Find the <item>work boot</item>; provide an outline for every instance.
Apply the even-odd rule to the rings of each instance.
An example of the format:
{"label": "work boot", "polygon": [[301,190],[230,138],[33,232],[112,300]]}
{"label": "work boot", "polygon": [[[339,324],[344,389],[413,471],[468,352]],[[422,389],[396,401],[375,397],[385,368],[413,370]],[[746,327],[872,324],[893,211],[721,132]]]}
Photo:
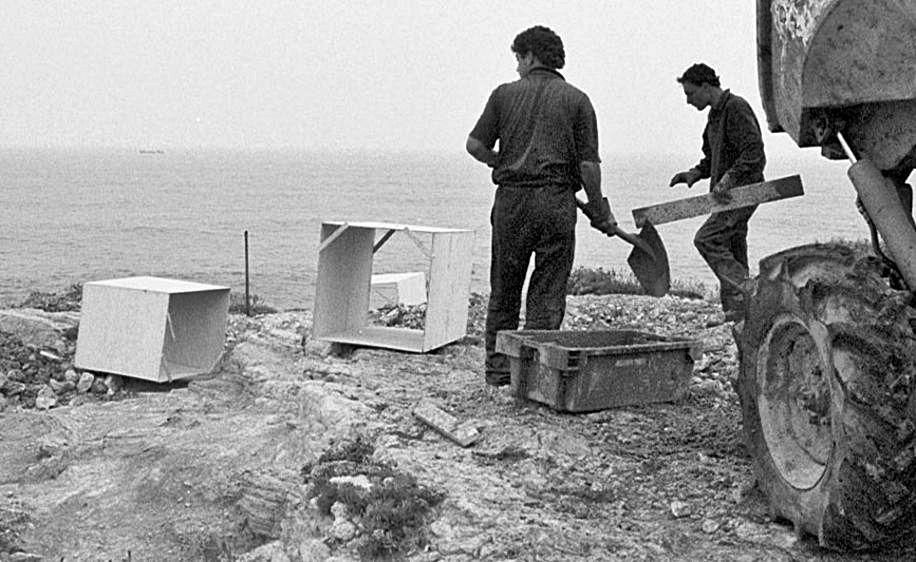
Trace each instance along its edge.
{"label": "work boot", "polygon": [[734,341],[738,344],[739,354],[739,365],[740,363],[740,350],[741,346],[739,342],[740,342],[744,331],[745,323],[744,319],[734,322],[731,327],[732,336]]}
{"label": "work boot", "polygon": [[511,381],[510,373],[506,372],[487,372],[485,375],[485,380],[488,385],[499,387],[509,385]]}
{"label": "work boot", "polygon": [[510,384],[510,360],[505,354],[493,352],[488,352],[484,367],[485,367],[485,380],[488,385],[497,386],[505,386]]}
{"label": "work boot", "polygon": [[739,323],[744,321],[745,317],[744,308],[734,308],[732,309],[724,310],[720,313],[716,313],[706,324],[705,327],[709,328],[719,326],[726,323]]}
{"label": "work boot", "polygon": [[733,322],[735,323],[744,321],[745,316],[744,309],[733,309],[724,312],[724,322]]}

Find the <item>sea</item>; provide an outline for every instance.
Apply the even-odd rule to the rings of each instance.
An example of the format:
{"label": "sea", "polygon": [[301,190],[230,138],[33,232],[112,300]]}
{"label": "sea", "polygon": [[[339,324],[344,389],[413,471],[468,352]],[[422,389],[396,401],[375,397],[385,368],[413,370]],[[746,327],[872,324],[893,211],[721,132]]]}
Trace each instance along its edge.
{"label": "sea", "polygon": [[[36,291],[57,291],[77,283],[139,275],[151,275],[225,286],[243,293],[245,286],[245,234],[247,230],[250,291],[280,309],[309,308],[314,297],[321,224],[327,221],[376,222],[474,230],[471,291],[486,292],[488,284],[490,231],[489,214],[494,192],[488,169],[463,152],[422,152],[183,149],[29,149],[0,149],[0,303],[13,303]],[[750,222],[749,255],[753,264],[772,252],[808,242],[868,238],[867,226],[855,210],[855,193],[845,174],[848,164],[801,152],[796,156],[770,157],[766,172],[768,180],[799,173],[806,195],[760,206]],[[631,209],[700,194],[708,190],[708,183],[670,188],[667,182],[675,172],[691,167],[698,158],[689,154],[612,154],[603,156],[603,189],[622,228],[635,232]],[[691,243],[703,216],[657,226],[666,248],[673,278],[716,286],[715,279]],[[576,266],[627,271],[626,258],[631,248],[624,241],[599,234],[583,219],[578,224]],[[373,259],[373,273],[422,271],[429,266],[421,244],[399,233],[382,246]]]}

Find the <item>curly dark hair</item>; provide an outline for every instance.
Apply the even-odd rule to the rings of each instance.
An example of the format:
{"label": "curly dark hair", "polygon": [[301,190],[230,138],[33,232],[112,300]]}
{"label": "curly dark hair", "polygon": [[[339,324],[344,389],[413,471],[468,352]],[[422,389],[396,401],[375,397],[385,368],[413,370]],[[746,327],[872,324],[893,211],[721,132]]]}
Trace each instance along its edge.
{"label": "curly dark hair", "polygon": [[715,87],[720,87],[720,78],[711,67],[703,63],[696,63],[686,70],[681,77],[677,78],[677,82],[681,83],[688,82],[701,86],[705,83],[707,83]]}
{"label": "curly dark hair", "polygon": [[561,38],[552,30],[543,26],[534,26],[522,32],[516,36],[511,46],[511,50],[515,53],[523,56],[530,52],[534,54],[544,66],[555,69],[562,69],[565,63],[565,52]]}

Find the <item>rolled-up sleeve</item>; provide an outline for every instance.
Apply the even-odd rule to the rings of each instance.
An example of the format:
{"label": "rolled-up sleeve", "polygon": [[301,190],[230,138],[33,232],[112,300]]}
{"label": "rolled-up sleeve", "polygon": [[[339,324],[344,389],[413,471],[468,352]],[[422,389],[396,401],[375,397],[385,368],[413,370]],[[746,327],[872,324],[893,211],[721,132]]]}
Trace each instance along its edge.
{"label": "rolled-up sleeve", "polygon": [[598,142],[597,119],[595,111],[588,97],[584,95],[579,105],[574,126],[574,136],[579,162],[589,161],[594,162],[600,162]]}
{"label": "rolled-up sleeve", "polygon": [[479,141],[489,149],[493,149],[499,136],[499,106],[500,88],[496,88],[491,94],[480,117],[469,135]]}

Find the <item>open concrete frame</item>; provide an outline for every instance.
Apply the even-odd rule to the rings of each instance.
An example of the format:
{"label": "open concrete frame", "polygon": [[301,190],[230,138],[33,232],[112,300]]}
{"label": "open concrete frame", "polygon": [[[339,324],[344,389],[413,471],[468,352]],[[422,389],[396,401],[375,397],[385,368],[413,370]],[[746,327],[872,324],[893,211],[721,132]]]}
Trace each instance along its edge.
{"label": "open concrete frame", "polygon": [[131,277],[86,283],[83,287],[80,322],[74,366],[81,369],[115,374],[158,382],[177,380],[208,373],[214,368],[223,350],[229,305],[229,288],[225,287],[154,277]]}
{"label": "open concrete frame", "polygon": [[[324,341],[361,346],[379,347],[412,352],[427,352],[459,339],[466,334],[474,231],[467,230],[375,222],[331,222],[322,222],[313,321],[313,336]],[[395,232],[401,232],[412,239],[429,260],[427,306],[424,330],[367,325],[373,260],[373,255]],[[426,238],[431,238],[431,245],[427,247]]]}

